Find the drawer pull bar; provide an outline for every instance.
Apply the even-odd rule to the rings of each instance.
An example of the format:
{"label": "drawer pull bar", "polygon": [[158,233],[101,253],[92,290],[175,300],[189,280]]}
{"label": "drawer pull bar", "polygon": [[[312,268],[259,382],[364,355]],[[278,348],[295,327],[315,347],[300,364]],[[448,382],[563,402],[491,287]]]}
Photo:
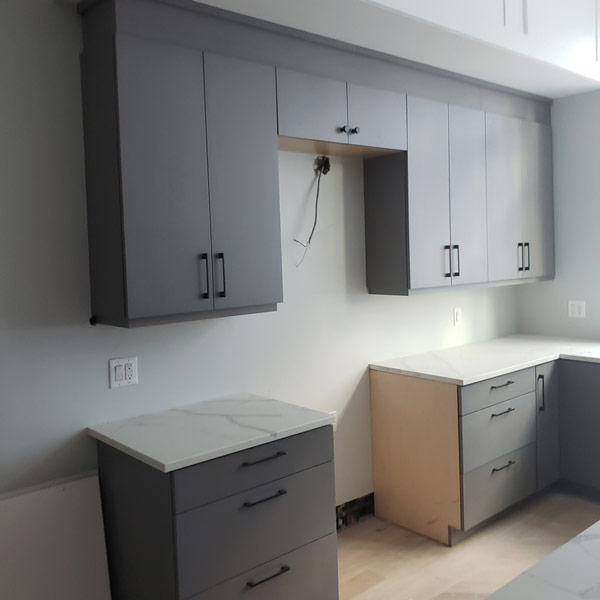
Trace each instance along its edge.
{"label": "drawer pull bar", "polygon": [[278,451],[277,453],[271,456],[254,461],[249,461],[243,462],[241,466],[244,467],[248,467],[263,463],[264,462],[276,459],[277,458],[285,456],[288,453],[284,451]]}
{"label": "drawer pull bar", "polygon": [[505,465],[499,468],[493,468],[492,470],[492,474],[496,472],[498,472],[508,468],[517,463],[513,460],[509,460],[509,462]]}
{"label": "drawer pull bar", "polygon": [[492,413],[491,418],[497,417],[509,414],[510,413],[515,411],[517,409],[510,407],[512,408],[508,408],[507,410],[500,413]]}
{"label": "drawer pull bar", "polygon": [[278,572],[257,582],[250,581],[245,585],[250,588],[254,588],[260,585],[280,576],[290,571],[291,569],[288,565],[283,565]]}
{"label": "drawer pull bar", "polygon": [[287,494],[287,490],[282,489],[277,491],[277,493],[273,495],[254,502],[252,502],[248,501],[244,502],[243,507],[249,508],[279,497],[280,497]]}
{"label": "drawer pull bar", "polygon": [[501,389],[505,387],[507,387],[515,383],[513,382],[515,381],[508,380],[507,382],[501,385],[495,386],[491,386],[490,390],[496,390]]}

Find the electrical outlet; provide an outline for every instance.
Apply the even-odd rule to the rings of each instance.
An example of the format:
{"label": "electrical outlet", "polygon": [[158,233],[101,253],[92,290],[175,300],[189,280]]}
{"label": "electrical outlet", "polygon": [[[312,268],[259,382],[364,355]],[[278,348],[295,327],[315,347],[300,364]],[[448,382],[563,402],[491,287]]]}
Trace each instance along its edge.
{"label": "electrical outlet", "polygon": [[586,302],[579,300],[568,300],[568,318],[579,318],[586,319]]}
{"label": "electrical outlet", "polygon": [[109,389],[139,384],[138,383],[138,374],[137,357],[128,357],[130,358],[109,359]]}
{"label": "electrical outlet", "polygon": [[455,307],[453,313],[453,323],[455,327],[463,326],[462,325],[462,309],[459,307]]}

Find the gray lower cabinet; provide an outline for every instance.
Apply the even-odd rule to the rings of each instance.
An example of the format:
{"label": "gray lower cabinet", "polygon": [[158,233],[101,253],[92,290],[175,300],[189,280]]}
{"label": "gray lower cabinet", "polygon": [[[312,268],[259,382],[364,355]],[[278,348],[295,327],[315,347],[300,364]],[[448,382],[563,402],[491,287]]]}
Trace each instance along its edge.
{"label": "gray lower cabinet", "polygon": [[556,361],[536,366],[536,400],[537,408],[536,412],[537,428],[537,457],[538,489],[541,490],[560,480],[560,364]]}
{"label": "gray lower cabinet", "polygon": [[281,251],[277,149],[277,115],[275,68],[208,54],[196,49],[116,33],[107,4],[84,14],[84,45],[82,69],[92,312],[96,322],[128,327],[163,318],[176,319],[273,309],[282,299]]}
{"label": "gray lower cabinet", "polygon": [[332,427],[328,426],[169,473],[163,473],[103,443],[98,444],[100,482],[112,595],[113,600],[185,600],[191,597],[198,600],[233,599],[238,597],[337,600],[337,546],[336,541]]}
{"label": "gray lower cabinet", "polygon": [[280,136],[398,150],[407,150],[406,110],[406,95],[400,93],[278,68],[277,74],[278,130]]}

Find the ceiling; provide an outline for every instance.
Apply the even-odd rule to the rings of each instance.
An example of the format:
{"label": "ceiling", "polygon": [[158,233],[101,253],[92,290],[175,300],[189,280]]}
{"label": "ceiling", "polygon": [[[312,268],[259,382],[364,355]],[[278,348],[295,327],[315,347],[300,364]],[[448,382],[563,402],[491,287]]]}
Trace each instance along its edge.
{"label": "ceiling", "polygon": [[201,3],[341,41],[518,90],[550,98],[555,98],[600,89],[600,82],[568,70],[483,41],[474,39],[386,8],[366,0],[201,0]]}

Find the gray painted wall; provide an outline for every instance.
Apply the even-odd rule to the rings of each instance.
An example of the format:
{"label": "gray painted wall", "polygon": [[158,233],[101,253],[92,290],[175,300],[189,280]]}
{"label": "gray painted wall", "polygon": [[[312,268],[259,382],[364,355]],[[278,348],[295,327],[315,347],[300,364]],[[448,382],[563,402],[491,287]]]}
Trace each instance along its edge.
{"label": "gray painted wall", "polygon": [[[598,154],[600,139],[600,91],[556,100],[552,107],[554,178],[556,280],[522,287],[518,290],[519,328],[522,332],[598,339],[600,335],[600,280],[598,273],[600,262],[600,172]],[[567,318],[568,299],[586,301],[587,319]]]}
{"label": "gray painted wall", "polygon": [[[0,133],[0,493],[94,469],[95,446],[84,434],[85,426],[244,390],[327,411],[338,410],[335,454],[338,503],[371,492],[371,454],[367,364],[373,361],[515,332],[515,288],[499,288],[426,294],[410,298],[368,296],[365,279],[362,161],[333,158],[331,172],[322,182],[319,227],[304,263],[296,268],[302,249],[292,238],[304,239],[310,230],[314,198],[313,155],[279,154],[284,285],[284,303],[273,313],[126,330],[88,325],[89,305],[83,151],[78,57],[81,41],[80,23],[71,5],[51,0],[0,1]],[[109,391],[107,359],[138,355],[140,385]],[[464,326],[452,328],[452,307],[462,306]]]}

